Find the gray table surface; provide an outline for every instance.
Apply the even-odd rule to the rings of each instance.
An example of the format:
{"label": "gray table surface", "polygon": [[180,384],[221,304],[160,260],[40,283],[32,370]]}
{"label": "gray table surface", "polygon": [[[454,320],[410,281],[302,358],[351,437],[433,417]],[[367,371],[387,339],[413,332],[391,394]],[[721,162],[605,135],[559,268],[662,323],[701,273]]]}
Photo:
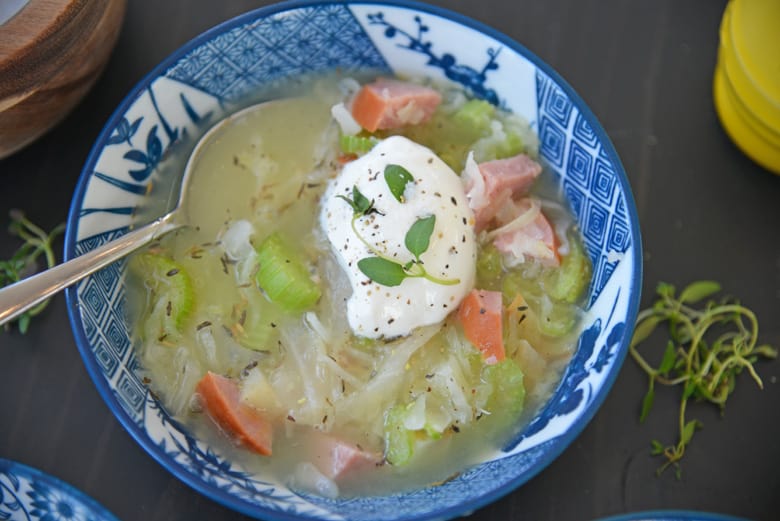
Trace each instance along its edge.
{"label": "gray table surface", "polygon": [[[587,102],[616,146],[633,188],[643,233],[645,264],[642,305],[647,307],[659,280],[681,285],[700,278],[715,279],[758,313],[763,341],[780,347],[780,179],[755,165],[729,141],[714,113],[711,87],[724,0],[456,0],[431,2],[483,21],[520,42],[559,72]],[[780,410],[779,361],[758,364],[766,388],[762,391],[744,378],[729,402],[724,417],[713,407],[692,408],[705,425],[686,454],[681,481],[670,472],[655,478],[656,459],[649,457],[650,438],[670,439],[675,433],[676,393],[659,392],[654,412],[643,426],[636,420],[646,382],[642,371],[628,358],[607,400],[581,435],[545,470],[510,495],[475,512],[470,519],[585,520],[648,509],[694,509],[763,520],[776,519],[780,508]],[[0,332],[0,456],[38,468],[78,487],[124,520],[237,520],[243,518],[186,487],[145,453],[118,424],[94,388],[77,351],[68,322],[63,295],[59,295],[26,335]],[[8,209],[22,207],[33,220],[49,228],[65,220],[74,187],[92,144],[115,107],[138,80],[175,48],[220,21],[267,3],[247,0],[130,0],[119,43],[104,74],[86,99],[59,126],[30,147],[0,163],[0,223],[6,223]],[[8,257],[17,244],[0,229],[0,256]]]}

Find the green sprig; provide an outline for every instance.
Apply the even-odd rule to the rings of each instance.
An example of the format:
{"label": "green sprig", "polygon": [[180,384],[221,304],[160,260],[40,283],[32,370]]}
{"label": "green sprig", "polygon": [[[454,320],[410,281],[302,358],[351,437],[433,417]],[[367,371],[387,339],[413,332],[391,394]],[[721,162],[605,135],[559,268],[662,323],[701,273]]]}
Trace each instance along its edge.
{"label": "green sprig", "polygon": [[[415,221],[405,235],[405,247],[415,258],[404,265],[386,256],[364,238],[357,228],[357,220],[374,212],[383,215],[374,206],[374,201],[365,197],[356,186],[353,186],[351,199],[341,195],[337,196],[349,204],[353,210],[353,216],[350,223],[353,232],[373,255],[359,260],[357,265],[361,272],[373,281],[385,286],[398,286],[407,278],[422,278],[441,285],[454,285],[459,283],[461,279],[444,279],[436,277],[428,273],[420,257],[430,247],[430,241],[435,225],[435,215],[426,216]],[[388,185],[400,202],[404,202],[402,196],[405,184],[410,181],[403,180],[404,175],[412,176],[401,167],[397,167],[406,173],[399,173],[397,178],[393,173],[389,178],[398,180],[399,184],[393,189],[388,179]]]}
{"label": "green sprig", "polygon": [[[668,386],[683,386],[678,415],[678,438],[676,444],[666,445],[657,440],[651,441],[651,454],[664,457],[666,461],[658,469],[659,476],[669,466],[675,466],[677,478],[681,477],[680,462],[696,431],[704,426],[699,420],[687,418],[687,406],[690,399],[710,402],[724,409],[728,397],[734,390],[737,376],[745,369],[761,389],[764,385],[752,365],[760,358],[777,358],[778,351],[769,345],[758,345],[758,324],[755,314],[749,309],[732,300],[724,299],[720,301],[708,300],[702,309],[695,309],[693,305],[718,293],[721,289],[718,283],[710,281],[699,281],[689,285],[676,298],[674,286],[661,282],[657,288],[658,299],[653,306],[640,312],[630,347],[631,356],[649,376],[648,389],[643,399],[640,414],[640,421],[645,421],[653,405],[656,383]],[[636,347],[648,338],[661,323],[668,325],[669,338],[658,367],[654,369],[639,352]]]}
{"label": "green sprig", "polygon": [[[10,234],[20,239],[24,242],[8,260],[0,260],[0,287],[8,286],[19,281],[36,270],[38,258],[43,255],[49,269],[56,264],[56,259],[53,249],[53,240],[64,231],[66,225],[60,224],[48,233],[28,220],[20,210],[13,210],[9,213],[11,220],[8,230]],[[48,303],[48,299],[18,317],[16,321],[19,331],[24,334],[28,330],[31,318],[41,313]],[[10,327],[6,324],[6,330]]]}

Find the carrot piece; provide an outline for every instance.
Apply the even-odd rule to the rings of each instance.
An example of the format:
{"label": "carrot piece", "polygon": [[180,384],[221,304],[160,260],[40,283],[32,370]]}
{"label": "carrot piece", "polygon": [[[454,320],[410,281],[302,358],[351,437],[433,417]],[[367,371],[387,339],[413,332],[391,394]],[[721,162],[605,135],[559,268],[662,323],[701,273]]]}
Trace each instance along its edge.
{"label": "carrot piece", "polygon": [[351,109],[353,118],[365,129],[370,132],[382,129],[391,129],[423,123],[429,119],[441,101],[441,95],[433,89],[412,83],[389,79],[380,78],[373,83],[364,85],[354,98]]}
{"label": "carrot piece", "polygon": [[237,441],[253,451],[263,455],[271,455],[273,429],[271,423],[256,410],[240,401],[240,394],[238,386],[233,380],[208,371],[196,386],[196,391],[200,398],[202,404],[209,415],[219,426]]}
{"label": "carrot piece", "polygon": [[458,310],[458,317],[463,326],[466,338],[481,351],[486,363],[491,364],[497,363],[505,358],[505,351],[503,343],[502,318],[502,292],[473,289],[463,300]]}

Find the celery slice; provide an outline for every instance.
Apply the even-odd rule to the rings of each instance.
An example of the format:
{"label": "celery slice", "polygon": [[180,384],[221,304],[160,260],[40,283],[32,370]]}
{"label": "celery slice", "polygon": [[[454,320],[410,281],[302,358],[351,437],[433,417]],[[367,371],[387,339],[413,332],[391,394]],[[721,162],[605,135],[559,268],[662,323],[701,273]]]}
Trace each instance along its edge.
{"label": "celery slice", "polygon": [[476,263],[477,287],[482,289],[493,290],[498,289],[503,273],[503,268],[502,255],[491,242],[479,251]]}
{"label": "celery slice", "polygon": [[159,254],[144,252],[131,258],[129,265],[132,274],[144,281],[145,286],[151,290],[147,331],[154,331],[158,340],[176,341],[180,337],[183,329],[193,310],[194,302],[194,291],[191,278],[182,265],[170,258]]}
{"label": "celery slice", "polygon": [[404,422],[408,413],[406,405],[397,405],[389,409],[386,415],[384,424],[385,440],[385,458],[391,465],[403,465],[409,462],[414,452],[414,447],[415,433],[405,428]]}
{"label": "celery slice", "polygon": [[495,107],[487,101],[476,99],[472,99],[463,104],[452,116],[454,122],[470,132],[475,138],[484,134],[490,130],[490,124],[494,117],[495,113]]}
{"label": "celery slice", "polygon": [[346,154],[354,154],[361,155],[370,151],[379,141],[378,139],[372,136],[364,137],[365,136],[349,135],[344,134],[340,136],[339,142],[341,151]]}
{"label": "celery slice", "polygon": [[545,288],[551,297],[562,302],[573,303],[577,302],[590,281],[591,273],[590,262],[579,239],[570,233],[569,238],[570,251],[562,260],[560,267],[551,273],[545,282]]}
{"label": "celery slice", "polygon": [[496,364],[485,365],[482,372],[481,384],[477,390],[477,403],[484,403],[484,409],[490,413],[487,417],[483,417],[481,421],[484,426],[493,430],[497,433],[505,430],[506,426],[516,422],[524,407],[525,395],[524,376],[523,372],[517,363],[508,358]]}
{"label": "celery slice", "polygon": [[274,233],[265,239],[257,248],[259,267],[256,277],[256,281],[259,287],[263,289],[270,300],[287,312],[299,313],[313,306],[319,299],[321,295],[321,289],[311,278],[302,258],[298,255],[283,241],[278,233]]}

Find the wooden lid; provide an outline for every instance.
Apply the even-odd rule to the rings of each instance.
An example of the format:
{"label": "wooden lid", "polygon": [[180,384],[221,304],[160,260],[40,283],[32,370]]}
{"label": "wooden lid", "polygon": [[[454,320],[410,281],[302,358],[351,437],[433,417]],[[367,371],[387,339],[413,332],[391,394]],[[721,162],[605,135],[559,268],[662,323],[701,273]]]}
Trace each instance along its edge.
{"label": "wooden lid", "polygon": [[23,8],[5,23],[0,26],[0,109],[12,98],[23,97],[54,75],[73,58],[79,46],[74,44],[86,38],[97,25],[103,14],[104,8],[94,8],[103,2],[90,0],[30,0]]}

